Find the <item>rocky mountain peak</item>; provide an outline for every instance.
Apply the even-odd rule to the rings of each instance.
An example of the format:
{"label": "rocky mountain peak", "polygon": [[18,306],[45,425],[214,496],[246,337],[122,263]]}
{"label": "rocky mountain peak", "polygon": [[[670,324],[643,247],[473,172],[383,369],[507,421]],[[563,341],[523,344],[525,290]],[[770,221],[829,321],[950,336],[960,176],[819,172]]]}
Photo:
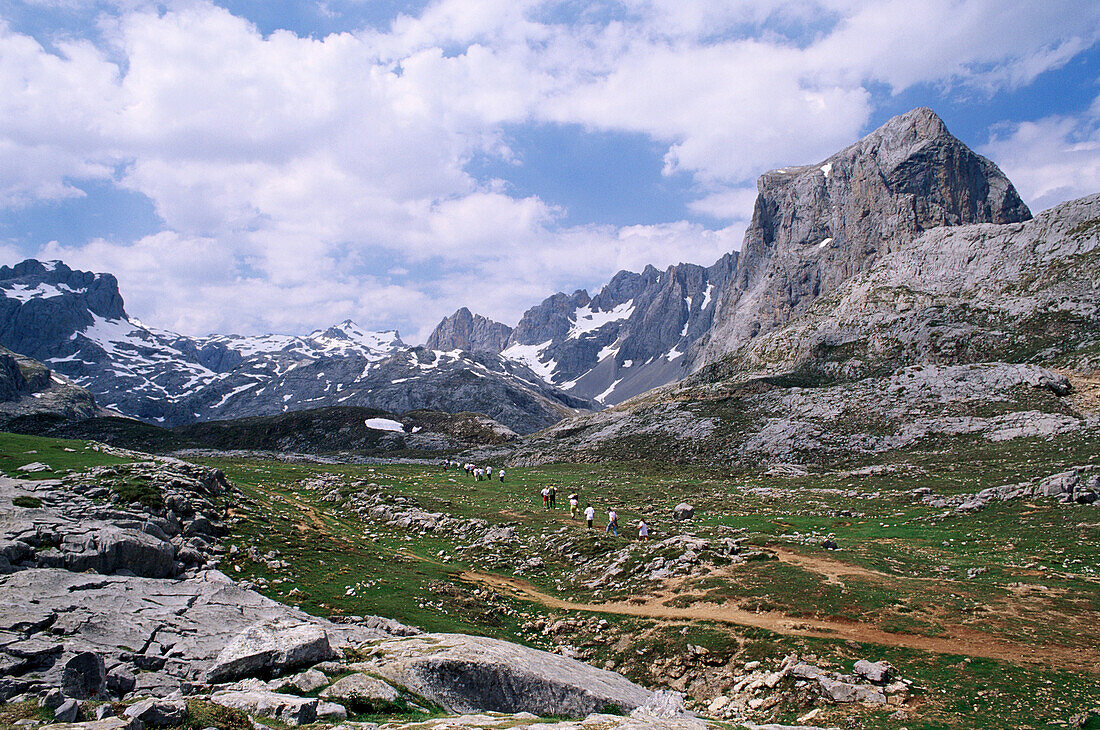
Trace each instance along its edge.
{"label": "rocky mountain peak", "polygon": [[455,350],[480,351],[499,353],[504,349],[512,332],[512,328],[506,325],[472,313],[467,307],[462,307],[450,316],[443,319],[428,338],[426,348],[430,350],[451,351]]}
{"label": "rocky mountain peak", "polygon": [[919,108],[893,118],[862,139],[817,164],[775,170],[760,176],[754,213],[732,283],[722,295],[712,334],[697,352],[696,363],[713,361],[759,334],[771,330],[803,312],[814,299],[871,266],[879,256],[903,246],[928,229],[977,223],[1015,223],[1029,220],[1032,215],[1009,180],[994,163],[974,152],[952,134],[931,109]]}

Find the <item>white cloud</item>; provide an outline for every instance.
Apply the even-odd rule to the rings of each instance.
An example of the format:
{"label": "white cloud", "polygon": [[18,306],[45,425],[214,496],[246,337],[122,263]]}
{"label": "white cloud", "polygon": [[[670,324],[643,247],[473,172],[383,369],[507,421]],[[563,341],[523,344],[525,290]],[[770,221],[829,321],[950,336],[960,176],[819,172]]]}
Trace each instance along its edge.
{"label": "white cloud", "polygon": [[[264,35],[253,24],[203,0],[169,2],[166,10],[133,0],[100,17],[97,42],[59,39],[48,48],[0,23],[0,206],[80,195],[80,180],[108,179],[147,196],[165,222],[165,232],[136,241],[96,241],[44,251],[76,266],[118,273],[131,310],[148,321],[189,332],[219,329],[304,331],[350,315],[366,326],[398,326],[423,336],[439,317],[464,304],[509,322],[552,290],[598,285],[619,269],[691,261],[708,264],[737,246],[753,203],[752,179],[765,168],[819,160],[858,137],[872,115],[874,83],[900,91],[918,84],[965,87],[988,94],[1028,83],[1096,41],[1100,5],[1070,1],[928,0],[918,12],[901,0],[633,0],[578,6],[556,0],[436,0],[418,16],[401,16],[388,31],[368,30],[309,39],[284,30]],[[563,226],[563,211],[537,196],[517,196],[498,181],[475,180],[466,167],[479,154],[511,161],[507,125],[574,123],[592,130],[639,133],[663,145],[666,172],[689,174],[701,193],[690,210],[732,224],[718,231],[682,221],[656,226]],[[1038,201],[1095,183],[1096,120],[1051,119],[1011,128],[988,149]]]}
{"label": "white cloud", "polygon": [[1089,109],[1079,115],[1069,116],[1053,115],[1033,121],[1005,125],[981,151],[996,161],[1014,183],[1023,198],[1036,213],[1064,201],[1100,192],[1100,97],[1096,98]]}

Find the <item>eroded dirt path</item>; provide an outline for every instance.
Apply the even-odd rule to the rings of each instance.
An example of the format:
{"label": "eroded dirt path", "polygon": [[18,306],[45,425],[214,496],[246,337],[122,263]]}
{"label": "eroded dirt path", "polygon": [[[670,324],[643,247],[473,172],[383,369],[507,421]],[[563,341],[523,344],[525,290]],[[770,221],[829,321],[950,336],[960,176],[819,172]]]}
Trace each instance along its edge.
{"label": "eroded dirt path", "polygon": [[549,595],[523,580],[498,575],[467,571],[458,576],[464,581],[476,583],[513,597],[536,602],[546,607],[563,610],[615,614],[670,621],[692,621],[703,620],[759,628],[786,635],[846,640],[908,648],[942,654],[954,654],[995,659],[1014,663],[1039,664],[1073,671],[1100,672],[1100,656],[1089,650],[1062,646],[1037,647],[995,639],[986,634],[961,626],[948,626],[947,635],[935,637],[888,632],[866,623],[792,617],[776,612],[757,613],[728,604],[699,603],[684,607],[665,606],[666,596],[650,597],[637,601],[590,604],[565,600]]}

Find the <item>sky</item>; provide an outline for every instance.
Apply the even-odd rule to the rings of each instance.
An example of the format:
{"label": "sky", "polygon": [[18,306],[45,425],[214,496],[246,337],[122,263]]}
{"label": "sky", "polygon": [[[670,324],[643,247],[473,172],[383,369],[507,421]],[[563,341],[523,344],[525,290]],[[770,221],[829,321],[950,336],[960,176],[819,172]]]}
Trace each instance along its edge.
{"label": "sky", "polygon": [[618,270],[690,262],[708,265],[739,246],[754,205],[756,177],[772,168],[817,162],[916,105],[933,107],[955,135],[1005,170],[1034,212],[1100,190],[1100,4],[1092,0],[468,0],[273,2],[266,0],[6,0],[0,7],[0,262],[60,258],[72,267],[116,274],[130,315],[150,325],[187,334],[306,332],[349,318],[370,329],[399,329],[408,343],[422,342],[439,319],[461,306],[510,324],[555,290],[597,289]]}

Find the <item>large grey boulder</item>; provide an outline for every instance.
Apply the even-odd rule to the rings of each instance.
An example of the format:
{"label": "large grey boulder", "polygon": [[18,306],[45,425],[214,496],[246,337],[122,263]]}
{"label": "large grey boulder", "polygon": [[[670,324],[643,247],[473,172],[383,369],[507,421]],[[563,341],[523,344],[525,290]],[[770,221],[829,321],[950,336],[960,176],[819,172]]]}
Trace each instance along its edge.
{"label": "large grey boulder", "polygon": [[68,660],[63,667],[61,682],[61,688],[64,695],[78,700],[99,699],[104,698],[107,688],[107,673],[103,658],[94,652],[81,652]]}
{"label": "large grey boulder", "polygon": [[139,721],[147,727],[165,727],[179,724],[187,716],[188,710],[186,701],[181,699],[170,700],[168,699],[148,698],[135,703],[128,707],[124,712],[124,716]]}
{"label": "large grey boulder", "polygon": [[342,678],[319,693],[321,697],[335,700],[389,703],[396,702],[400,696],[399,691],[391,685],[384,681],[365,673],[357,672]]}
{"label": "large grey boulder", "polygon": [[598,669],[569,658],[494,639],[453,634],[425,634],[420,636],[382,640],[371,647],[369,660],[356,668],[379,675],[387,681],[454,712],[492,711],[509,713],[528,712],[543,716],[550,715],[580,717],[612,707],[623,712],[630,712],[648,701],[653,694],[618,674]]}
{"label": "large grey boulder", "polygon": [[[129,576],[86,574],[54,569],[27,569],[0,577],[0,631],[29,633],[40,645],[34,652],[48,658],[26,667],[18,682],[0,689],[7,697],[27,690],[28,685],[39,683],[59,687],[61,683],[62,663],[46,659],[59,657],[61,647],[69,653],[95,652],[111,667],[107,680],[114,693],[135,692],[165,697],[185,683],[201,681],[222,651],[249,627],[266,623],[282,626],[315,626],[316,633],[300,629],[295,636],[325,636],[329,648],[312,656],[331,656],[334,649],[389,636],[382,631],[351,624],[336,624],[309,615],[237,585],[217,571],[207,571],[192,579],[173,581]],[[0,658],[7,656],[5,647],[0,647]],[[276,665],[295,663],[276,659]],[[145,648],[143,653],[134,653],[134,648]]]}
{"label": "large grey boulder", "polygon": [[255,624],[247,628],[235,637],[220,653],[206,674],[207,681],[213,683],[225,682],[251,676],[276,676],[287,671],[329,660],[336,656],[325,630],[315,624],[276,619]]}
{"label": "large grey boulder", "polygon": [[680,503],[673,509],[673,515],[676,520],[686,520],[694,518],[695,511],[693,506],[686,503]]}
{"label": "large grey boulder", "polygon": [[291,725],[304,725],[316,721],[319,701],[315,698],[310,698],[259,690],[250,691],[223,691],[214,693],[210,697],[211,702],[227,707],[240,710],[261,717],[270,717]]}

